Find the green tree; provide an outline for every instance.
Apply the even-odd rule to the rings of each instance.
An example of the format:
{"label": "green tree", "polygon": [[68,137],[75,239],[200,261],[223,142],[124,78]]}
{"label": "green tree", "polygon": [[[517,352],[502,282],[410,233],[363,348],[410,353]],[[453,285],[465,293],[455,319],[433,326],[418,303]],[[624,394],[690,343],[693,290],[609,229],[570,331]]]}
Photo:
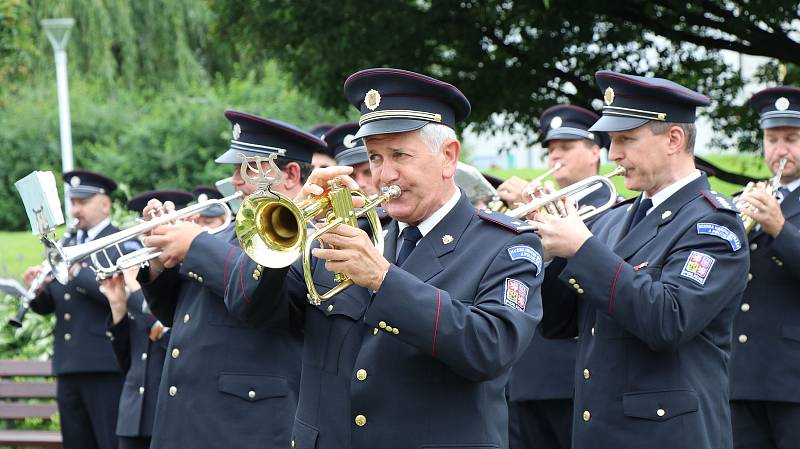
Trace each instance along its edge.
{"label": "green tree", "polygon": [[[471,121],[483,129],[511,131],[520,123],[529,130],[538,128],[538,114],[556,101],[598,107],[599,92],[592,76],[600,68],[669,78],[700,90],[715,101],[709,113],[718,132],[716,145],[751,150],[756,148],[754,116],[739,97],[744,81],[736,69],[722,59],[722,49],[776,58],[758,74],[762,82],[778,82],[777,60],[791,65],[787,82],[797,82],[800,46],[790,27],[799,19],[797,1],[772,0],[753,2],[735,0],[661,1],[574,0],[570,1],[388,0],[377,4],[367,0],[347,0],[321,3],[286,0],[210,0],[221,21],[216,30],[222,39],[243,43],[239,48],[248,58],[277,57],[292,73],[296,81],[332,107],[345,109],[340,86],[346,76],[358,69],[377,66],[392,66],[427,72],[453,82],[473,101]],[[489,118],[498,112],[502,120],[497,124]]]}

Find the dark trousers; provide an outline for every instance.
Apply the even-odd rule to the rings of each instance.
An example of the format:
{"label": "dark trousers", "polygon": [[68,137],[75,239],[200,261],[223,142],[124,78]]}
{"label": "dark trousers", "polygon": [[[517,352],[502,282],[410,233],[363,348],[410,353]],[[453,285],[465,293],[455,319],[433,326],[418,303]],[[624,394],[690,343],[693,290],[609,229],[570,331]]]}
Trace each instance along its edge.
{"label": "dark trousers", "polygon": [[115,433],[119,400],[124,379],[120,373],[75,373],[59,375],[57,379],[57,395],[64,449],[118,449],[118,439]]}
{"label": "dark trousers", "polygon": [[731,412],[734,448],[739,449],[795,449],[800,448],[800,404],[796,403],[765,401],[731,401]]}
{"label": "dark trousers", "polygon": [[151,437],[125,437],[119,436],[119,449],[149,449],[151,440]]}
{"label": "dark trousers", "polygon": [[509,449],[571,449],[571,440],[573,403],[572,399],[555,399],[534,401],[509,402]]}

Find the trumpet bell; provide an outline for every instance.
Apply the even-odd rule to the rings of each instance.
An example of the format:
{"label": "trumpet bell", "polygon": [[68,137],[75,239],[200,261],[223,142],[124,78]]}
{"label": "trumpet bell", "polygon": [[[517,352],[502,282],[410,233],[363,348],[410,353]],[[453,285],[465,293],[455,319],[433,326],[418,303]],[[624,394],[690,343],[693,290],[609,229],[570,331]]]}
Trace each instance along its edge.
{"label": "trumpet bell", "polygon": [[269,193],[261,196],[252,195],[243,202],[236,217],[236,233],[243,251],[252,259],[262,266],[273,268],[280,268],[290,265],[301,253],[306,224],[303,211],[289,199],[281,194]]}

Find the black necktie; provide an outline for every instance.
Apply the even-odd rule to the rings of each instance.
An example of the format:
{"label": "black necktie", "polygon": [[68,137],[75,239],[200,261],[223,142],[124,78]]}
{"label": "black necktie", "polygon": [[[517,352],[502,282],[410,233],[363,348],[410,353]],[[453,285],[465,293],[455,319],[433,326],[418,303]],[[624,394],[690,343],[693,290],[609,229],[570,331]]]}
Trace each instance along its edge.
{"label": "black necktie", "polygon": [[652,200],[648,198],[642,200],[639,204],[629,228],[629,231],[633,229],[638,223],[644,219],[646,215],[648,210],[652,207]]}
{"label": "black necktie", "polygon": [[784,186],[780,186],[778,189],[779,194],[778,198],[779,202],[782,202],[791,193],[788,188]]}
{"label": "black necktie", "polygon": [[87,234],[87,232],[85,231],[79,231],[78,233],[77,240],[77,244],[81,244],[85,242]]}
{"label": "black necktie", "polygon": [[415,248],[417,243],[422,237],[422,235],[418,228],[414,226],[408,226],[403,232],[403,242],[395,264],[400,267],[402,264]]}

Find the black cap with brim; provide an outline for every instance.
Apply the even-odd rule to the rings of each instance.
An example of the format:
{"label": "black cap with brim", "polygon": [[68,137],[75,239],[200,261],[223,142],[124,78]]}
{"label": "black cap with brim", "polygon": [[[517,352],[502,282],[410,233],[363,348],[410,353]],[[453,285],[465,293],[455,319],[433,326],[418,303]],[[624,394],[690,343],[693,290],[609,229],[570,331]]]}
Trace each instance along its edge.
{"label": "black cap with brim", "polygon": [[156,199],[162,202],[171,201],[175,206],[176,210],[184,208],[192,201],[194,200],[194,196],[189,192],[181,190],[161,190],[157,191],[148,191],[131,198],[127,203],[127,208],[130,210],[141,214],[148,202],[152,199]]}
{"label": "black cap with brim", "polygon": [[553,140],[572,140],[587,139],[593,141],[599,146],[607,149],[611,141],[605,132],[593,132],[588,129],[600,118],[597,114],[587,109],[572,105],[556,105],[545,110],[540,117],[540,125],[543,136],[544,134],[543,144]]}
{"label": "black cap with brim", "polygon": [[326,142],[331,153],[335,159],[337,165],[344,166],[351,166],[368,161],[368,154],[363,139],[358,138],[359,125],[356,123],[346,123],[334,127],[327,131],[323,138]]}
{"label": "black cap with brim", "polygon": [[604,104],[601,118],[588,130],[609,132],[635,129],[650,121],[659,121],[673,123],[693,123],[696,119],[696,107],[710,105],[709,98],[699,93],[666,79],[636,76],[609,71],[600,71],[594,74],[603,94]]}
{"label": "black cap with brim", "polygon": [[74,170],[63,174],[63,181],[69,185],[67,191],[67,195],[71,198],[88,198],[94,195],[99,194],[109,195],[116,189],[117,185],[112,179],[94,172],[83,170]]}
{"label": "black cap with brim", "polygon": [[[222,193],[216,188],[209,186],[200,185],[193,188],[192,192],[198,203],[213,199],[219,199],[223,198]],[[219,205],[214,205],[201,211],[198,215],[205,217],[217,217],[225,214],[225,210]]]}
{"label": "black cap with brim", "polygon": [[783,127],[800,127],[800,89],[791,87],[778,87],[774,88],[767,88],[753,95],[749,101],[751,106],[760,116],[760,128],[765,129]]}
{"label": "black cap with brim", "polygon": [[275,154],[280,158],[301,162],[311,163],[314,152],[326,150],[325,142],[312,134],[293,125],[281,121],[262,118],[251,114],[232,110],[226,110],[225,115],[232,124],[232,138],[229,150],[216,159],[215,163],[226,164],[235,164],[242,163],[242,159],[237,155],[241,154],[248,157],[265,157]]}
{"label": "black cap with brim", "polygon": [[383,134],[389,134],[413,131],[421,128],[429,123],[437,123],[455,129],[457,123],[463,120],[469,115],[471,107],[466,97],[453,85],[418,73],[392,68],[375,68],[360,71],[352,75],[345,81],[344,88],[346,99],[360,111],[359,130],[355,137],[359,138]]}
{"label": "black cap with brim", "polygon": [[368,162],[369,158],[366,146],[361,145],[343,150],[336,154],[335,158],[337,165],[344,166],[352,166],[363,163]]}

